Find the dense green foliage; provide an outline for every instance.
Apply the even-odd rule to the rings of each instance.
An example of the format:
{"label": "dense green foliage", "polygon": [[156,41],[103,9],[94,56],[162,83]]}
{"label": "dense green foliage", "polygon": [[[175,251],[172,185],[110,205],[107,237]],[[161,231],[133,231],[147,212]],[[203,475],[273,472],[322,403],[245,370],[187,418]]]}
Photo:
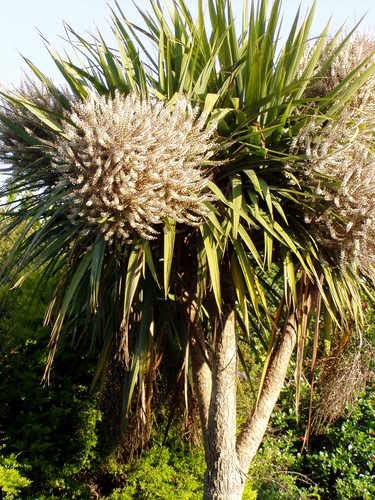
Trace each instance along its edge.
{"label": "dense green foliage", "polygon": [[367,391],[361,395],[356,406],[347,410],[346,414],[322,432],[312,437],[308,451],[301,452],[305,430],[304,423],[297,424],[294,412],[290,407],[291,392],[287,391],[272,419],[271,428],[256,459],[253,471],[253,483],[259,493],[260,498],[297,498],[303,493],[307,495],[317,492],[322,498],[349,499],[369,499],[374,497],[374,482],[375,450],[374,427],[375,392],[373,387],[368,387]]}
{"label": "dense green foliage", "polygon": [[156,444],[139,460],[125,471],[127,478],[125,487],[114,491],[110,497],[117,500],[137,498],[152,499],[160,499],[177,498],[185,500],[201,497],[203,478],[205,467],[203,452],[197,452],[189,453],[187,448],[178,441],[169,441],[171,446]]}
{"label": "dense green foliage", "polygon": [[0,452],[0,492],[4,494],[6,498],[13,498],[18,496],[20,492],[30,485],[30,480],[25,477],[23,473],[25,468],[18,462],[15,454],[5,456]]}
{"label": "dense green foliage", "polygon": [[340,498],[362,498],[370,500],[375,497],[375,423],[374,419],[375,411],[375,392],[373,388],[360,398],[357,406],[340,419],[321,436],[317,436],[312,440],[310,453],[305,456],[302,466],[306,474],[310,475],[311,479],[318,484],[325,495]]}
{"label": "dense green foliage", "polygon": [[41,492],[47,496],[56,491],[69,491],[69,484],[77,483],[76,476],[90,465],[94,457],[94,452],[97,441],[97,425],[100,417],[95,398],[89,395],[89,385],[92,375],[89,358],[65,353],[58,357],[53,381],[50,386],[43,386],[41,382],[47,354],[48,330],[43,327],[46,288],[37,292],[35,288],[37,279],[32,275],[20,289],[12,292],[3,291],[1,299],[0,338],[0,406],[2,410],[0,416],[1,443],[3,444],[4,461],[0,478],[0,484],[5,493],[13,480],[16,485],[18,464],[12,466],[12,477],[5,475],[3,469],[12,465],[12,460],[15,456],[31,481],[17,481],[19,486],[29,486],[29,490],[32,495]]}

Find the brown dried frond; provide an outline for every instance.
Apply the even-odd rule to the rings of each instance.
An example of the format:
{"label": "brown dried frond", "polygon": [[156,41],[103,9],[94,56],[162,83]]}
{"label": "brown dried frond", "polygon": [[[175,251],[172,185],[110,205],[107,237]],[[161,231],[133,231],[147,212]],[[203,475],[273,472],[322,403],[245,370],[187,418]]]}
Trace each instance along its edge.
{"label": "brown dried frond", "polygon": [[315,408],[312,426],[315,431],[319,432],[324,425],[330,424],[343,414],[346,408],[352,406],[355,402],[359,394],[364,390],[371,373],[370,363],[374,355],[374,349],[369,344],[365,343],[359,347],[351,343],[326,360],[323,361],[318,382],[318,401]]}
{"label": "brown dried frond", "polygon": [[[375,280],[375,157],[374,138],[375,116],[375,75],[371,75],[358,90],[337,119],[320,125],[314,118],[302,129],[292,143],[291,152],[303,159],[289,166],[313,195],[311,209],[304,219],[321,245],[330,251],[331,256],[341,265],[353,265],[358,267],[362,273]],[[319,81],[312,84],[315,93],[322,97],[336,86],[371,53],[375,46],[375,42],[365,38],[356,37],[334,60],[327,75]],[[363,70],[367,68],[370,63],[365,63]]]}
{"label": "brown dried frond", "polygon": [[56,141],[56,167],[63,172],[64,183],[70,188],[71,220],[86,224],[87,231],[101,231],[107,240],[129,242],[137,236],[146,239],[154,239],[158,233],[157,226],[169,218],[177,222],[192,225],[199,224],[207,212],[205,203],[209,198],[207,191],[208,175],[207,165],[218,147],[213,138],[213,129],[205,129],[205,117],[199,114],[182,95],[173,103],[166,104],[160,101],[142,99],[134,94],[125,96],[117,92],[113,98],[91,93],[85,102],[75,104],[64,129],[64,138]]}

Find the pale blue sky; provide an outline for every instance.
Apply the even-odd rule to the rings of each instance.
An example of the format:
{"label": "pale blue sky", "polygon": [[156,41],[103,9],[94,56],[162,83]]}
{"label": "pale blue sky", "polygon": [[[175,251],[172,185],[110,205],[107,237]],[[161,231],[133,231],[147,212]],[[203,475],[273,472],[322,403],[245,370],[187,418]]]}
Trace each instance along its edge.
{"label": "pale blue sky", "polygon": [[[59,37],[64,35],[62,23],[63,19],[73,26],[75,30],[81,33],[94,31],[97,25],[104,34],[109,34],[108,24],[109,16],[109,9],[106,0],[2,0],[0,24],[0,82],[8,86],[12,84],[18,85],[22,77],[22,62],[19,52],[28,57],[43,71],[54,78],[59,78],[38,34],[37,28],[43,33],[54,46],[60,48],[64,46],[63,42]],[[367,15],[362,27],[363,30],[375,30],[375,0],[317,0],[316,18],[312,33],[317,35],[329,17],[332,16],[332,29],[336,28],[346,21],[348,29],[367,11]],[[288,25],[301,2],[304,12],[312,4],[312,0],[283,0],[284,23]],[[119,0],[120,5],[130,19],[138,21],[137,13],[131,1],[127,0]],[[233,9],[238,18],[241,14],[242,0],[232,0]],[[145,8],[149,5],[148,0],[140,0],[136,3],[140,8]],[[187,4],[194,10],[197,0],[186,0]]]}

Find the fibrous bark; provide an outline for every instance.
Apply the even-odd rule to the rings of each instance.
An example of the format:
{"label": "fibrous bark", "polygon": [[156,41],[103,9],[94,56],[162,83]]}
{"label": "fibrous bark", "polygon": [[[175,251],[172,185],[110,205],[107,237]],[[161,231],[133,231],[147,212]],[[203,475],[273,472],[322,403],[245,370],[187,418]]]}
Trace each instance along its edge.
{"label": "fibrous bark", "polygon": [[217,332],[216,339],[215,354],[213,366],[213,376],[212,391],[209,411],[206,456],[207,469],[205,479],[204,499],[241,499],[243,487],[245,480],[239,468],[236,451],[236,343],[234,310],[224,318],[222,328]]}

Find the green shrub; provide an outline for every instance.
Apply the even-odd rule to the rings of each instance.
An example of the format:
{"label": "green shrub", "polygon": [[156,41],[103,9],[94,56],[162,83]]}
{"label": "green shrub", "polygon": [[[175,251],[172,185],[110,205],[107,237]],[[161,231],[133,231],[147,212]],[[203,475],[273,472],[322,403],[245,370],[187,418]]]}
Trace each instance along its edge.
{"label": "green shrub", "polygon": [[319,488],[308,476],[301,471],[301,464],[302,458],[295,441],[295,435],[291,432],[281,435],[277,434],[277,430],[275,430],[276,434],[268,434],[265,438],[259,451],[249,471],[252,486],[257,490],[258,498],[263,500],[296,499],[304,499],[318,497]]}
{"label": "green shrub", "polygon": [[258,490],[258,497],[265,500],[318,498],[365,500],[375,498],[375,483],[374,479],[375,463],[375,387],[368,387],[366,393],[362,394],[357,405],[319,435],[312,435],[308,451],[301,452],[305,427],[304,419],[298,425],[292,404],[293,394],[292,389],[287,389],[283,393],[278,410],[273,415],[270,429],[249,471],[253,486]]}
{"label": "green shrub", "polygon": [[[174,498],[181,500],[200,500],[203,495],[203,483],[205,468],[204,452],[202,448],[189,447],[177,437],[170,439],[165,445],[155,444],[139,459],[133,465],[120,467],[116,465],[112,471],[112,475],[116,473],[116,466],[118,472],[124,476],[125,487],[116,489],[108,498],[112,500],[151,499],[168,500]],[[243,500],[255,500],[257,495],[248,482],[243,495]]]}
{"label": "green shrub", "polygon": [[375,387],[370,387],[360,398],[357,405],[344,417],[340,418],[337,422],[326,430],[325,434],[317,436],[312,439],[310,452],[304,456],[302,466],[304,471],[319,485],[323,495],[330,498],[345,499],[362,499],[369,500],[375,497],[375,423],[374,419],[375,411]]}
{"label": "green shrub", "polygon": [[[25,468],[28,482],[23,484],[29,497],[48,498],[64,495],[73,498],[89,498],[89,490],[80,477],[85,475],[96,459],[97,427],[101,417],[96,397],[89,395],[89,385],[92,379],[93,367],[90,357],[73,353],[71,348],[62,348],[58,354],[49,386],[42,386],[41,381],[46,361],[49,332],[43,325],[43,318],[46,305],[46,285],[35,292],[38,276],[30,275],[21,288],[13,291],[2,290],[0,296],[0,408],[0,433],[5,456],[17,456],[18,460]],[[18,471],[7,468],[6,477],[17,480]]]}
{"label": "green shrub", "polygon": [[15,498],[19,498],[21,492],[31,484],[31,481],[24,476],[24,467],[18,463],[16,455],[14,454],[7,456],[0,454],[0,498],[10,499]]}
{"label": "green shrub", "polygon": [[200,499],[203,491],[202,486],[205,467],[203,452],[199,450],[190,453],[187,447],[180,443],[169,447],[165,446],[155,445],[130,467],[125,469],[126,479],[126,484],[124,488],[114,491],[109,498],[114,500],[141,499],[163,499],[178,498],[179,500]]}

